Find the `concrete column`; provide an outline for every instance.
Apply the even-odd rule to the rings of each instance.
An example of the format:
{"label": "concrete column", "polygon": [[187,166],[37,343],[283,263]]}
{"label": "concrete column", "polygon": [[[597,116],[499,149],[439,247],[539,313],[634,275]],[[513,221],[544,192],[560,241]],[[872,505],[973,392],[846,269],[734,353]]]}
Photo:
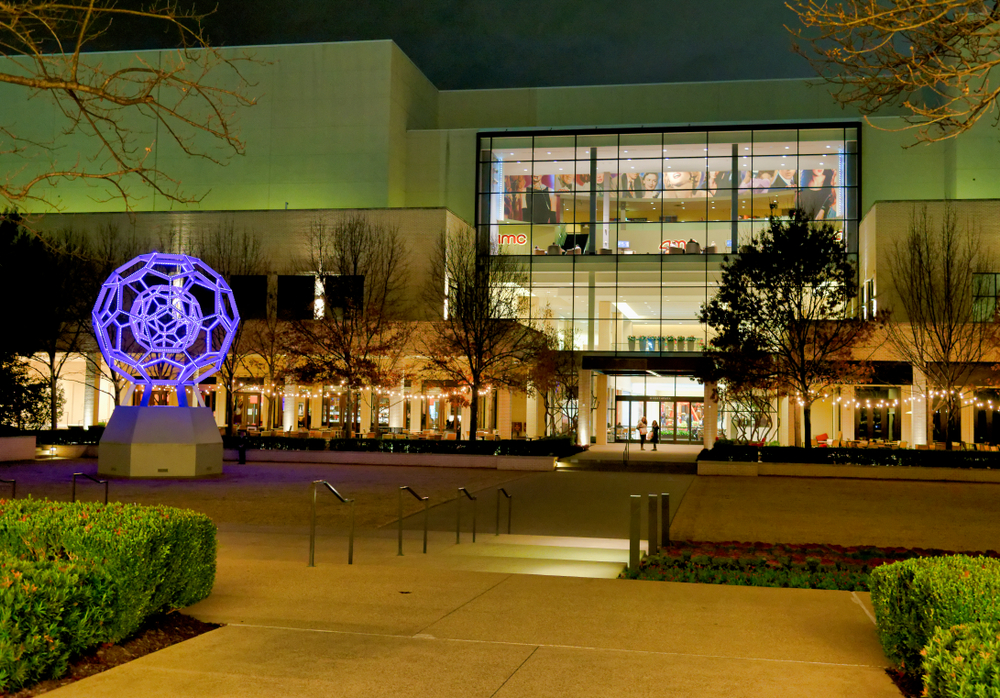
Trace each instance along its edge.
{"label": "concrete column", "polygon": [[537,395],[537,391],[533,389],[528,392],[526,399],[526,436],[529,438],[537,438],[544,435],[544,414],[541,424],[539,418],[539,412],[542,412],[542,401],[541,397]]}
{"label": "concrete column", "polygon": [[592,415],[591,410],[592,388],[591,384],[592,378],[592,370],[579,369],[578,392],[578,443],[582,446],[589,446],[592,432],[592,428],[591,419]]}
{"label": "concrete column", "polygon": [[497,419],[498,429],[501,439],[510,439],[512,435],[511,426],[511,394],[509,390],[501,388],[498,392],[498,398]]}
{"label": "concrete column", "polygon": [[900,404],[899,408],[900,422],[900,437],[902,441],[906,441],[909,448],[914,444],[912,426],[913,422],[912,417],[912,409],[914,392],[912,386],[908,385],[902,385],[900,392]]}
{"label": "concrete column", "polygon": [[607,351],[612,349],[614,333],[614,314],[612,310],[610,301],[598,301],[598,308],[599,315],[598,326],[598,330],[597,349],[601,351]]}
{"label": "concrete column", "polygon": [[[471,438],[472,434],[470,433],[471,427],[471,406],[463,406],[460,410],[460,424],[461,434],[464,434],[465,438]],[[481,429],[481,425],[477,425],[477,431]],[[477,418],[481,419],[481,414],[477,414]],[[478,397],[474,397],[471,399],[478,399]]]}
{"label": "concrete column", "polygon": [[927,379],[925,374],[918,367],[913,366],[913,380],[912,427],[913,444],[927,444],[930,432],[928,427],[931,412],[929,403]]}
{"label": "concrete column", "polygon": [[89,352],[85,361],[84,411],[83,416],[83,427],[90,427],[98,421],[100,374],[98,369],[102,359],[99,352]]}
{"label": "concrete column", "polygon": [[399,395],[390,395],[389,420],[389,427],[395,429],[400,429],[404,427],[405,415],[405,389],[402,381],[398,387]]}
{"label": "concrete column", "polygon": [[975,402],[975,389],[970,387],[962,393],[960,417],[960,432],[962,441],[968,443],[973,443],[975,439],[974,434],[976,411]]}
{"label": "concrete column", "polygon": [[314,388],[314,392],[317,393],[314,397],[308,398],[309,402],[309,415],[310,429],[317,430],[322,429],[322,402],[323,386],[319,386],[318,389]]}
{"label": "concrete column", "polygon": [[423,407],[423,401],[418,398],[410,398],[410,409],[409,430],[412,434],[421,431],[421,419]]}
{"label": "concrete column", "polygon": [[777,410],[779,425],[777,432],[777,438],[782,446],[790,445],[790,437],[792,433],[789,427],[790,423],[789,406],[789,400],[787,396],[780,396],[778,399],[778,410]]}
{"label": "concrete column", "polygon": [[372,431],[372,416],[373,392],[369,387],[359,391],[359,430],[362,435]]}
{"label": "concrete column", "polygon": [[594,415],[594,424],[593,429],[597,445],[606,445],[608,432],[608,406],[607,402],[608,398],[607,375],[602,373],[594,375],[594,393],[596,396]]}
{"label": "concrete column", "polygon": [[[297,386],[286,380],[284,388],[284,396],[283,430],[287,432],[297,429],[296,399],[294,396],[297,391]],[[221,396],[217,392],[216,400],[218,406]]]}
{"label": "concrete column", "polygon": [[718,393],[716,382],[706,381],[704,385],[703,433],[703,443],[704,447],[709,449],[713,447],[716,440],[718,428]]}
{"label": "concrete column", "polygon": [[853,440],[855,437],[855,386],[843,386],[841,389],[841,406],[840,413],[842,440]]}

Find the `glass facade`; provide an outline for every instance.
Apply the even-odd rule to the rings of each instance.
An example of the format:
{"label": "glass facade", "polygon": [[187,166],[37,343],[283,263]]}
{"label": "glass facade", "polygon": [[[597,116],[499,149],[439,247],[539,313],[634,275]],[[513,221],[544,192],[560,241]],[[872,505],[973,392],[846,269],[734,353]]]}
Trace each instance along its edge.
{"label": "glass facade", "polygon": [[661,354],[699,351],[708,337],[697,319],[701,306],[716,292],[723,255],[751,242],[773,212],[780,217],[797,205],[835,226],[850,252],[857,253],[859,144],[856,124],[818,128],[773,127],[687,131],[662,130],[598,131],[479,134],[477,220],[481,237],[493,254],[521,256],[524,264],[522,319],[547,324],[563,337],[566,349],[605,352],[654,352]]}

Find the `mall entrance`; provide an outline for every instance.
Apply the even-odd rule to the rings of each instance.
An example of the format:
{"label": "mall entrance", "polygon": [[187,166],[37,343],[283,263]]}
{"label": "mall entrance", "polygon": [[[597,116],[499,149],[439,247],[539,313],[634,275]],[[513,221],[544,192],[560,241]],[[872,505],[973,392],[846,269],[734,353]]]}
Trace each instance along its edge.
{"label": "mall entrance", "polygon": [[654,420],[660,424],[659,443],[689,444],[702,442],[703,435],[704,400],[684,397],[617,396],[615,410],[616,415],[615,442],[639,442],[638,424],[643,415],[647,422],[647,427],[651,427]]}

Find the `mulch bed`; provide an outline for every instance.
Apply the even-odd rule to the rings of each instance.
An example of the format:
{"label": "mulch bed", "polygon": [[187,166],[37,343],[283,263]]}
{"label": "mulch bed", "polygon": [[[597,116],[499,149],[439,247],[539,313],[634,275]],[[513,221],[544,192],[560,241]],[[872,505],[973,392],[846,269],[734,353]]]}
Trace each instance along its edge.
{"label": "mulch bed", "polygon": [[43,681],[14,693],[2,693],[3,698],[29,698],[88,677],[220,627],[216,624],[206,623],[179,612],[172,612],[151,617],[136,634],[116,644],[107,644],[71,662],[66,675],[61,678]]}

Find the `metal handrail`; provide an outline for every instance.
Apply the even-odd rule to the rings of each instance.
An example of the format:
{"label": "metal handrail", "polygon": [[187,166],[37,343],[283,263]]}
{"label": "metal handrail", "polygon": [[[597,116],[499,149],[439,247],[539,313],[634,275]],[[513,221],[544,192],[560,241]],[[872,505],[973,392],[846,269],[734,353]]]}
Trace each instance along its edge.
{"label": "metal handrail", "polygon": [[630,441],[629,434],[630,433],[626,432],[626,436],[625,445],[623,451],[623,465],[627,465],[629,460],[630,454]]}
{"label": "metal handrail", "polygon": [[0,477],[0,483],[12,484],[12,490],[11,499],[16,499],[16,479],[7,480]]}
{"label": "metal handrail", "polygon": [[409,486],[401,486],[399,489],[399,495],[398,512],[399,516],[398,531],[398,556],[403,556],[403,491],[406,490],[417,499],[424,503],[424,521],[423,544],[423,553],[426,554],[427,550],[428,524],[429,509],[428,504],[429,497],[422,497]]}
{"label": "metal handrail", "polygon": [[100,480],[82,472],[80,473],[74,473],[72,477],[72,494],[71,501],[76,502],[76,483],[78,477],[83,477],[97,484],[104,484],[104,504],[106,505],[108,501],[108,480]]}
{"label": "metal handrail", "polygon": [[472,542],[476,543],[477,502],[477,498],[471,495],[465,487],[458,488],[459,495],[456,501],[456,544],[460,543],[461,511],[462,493],[472,502],[473,511],[472,528]]}
{"label": "metal handrail", "polygon": [[500,498],[501,492],[507,499],[508,505],[507,528],[507,534],[511,534],[511,518],[512,496],[503,488],[498,488],[497,493],[496,522],[496,531],[495,535],[499,536],[500,530]]}
{"label": "metal handrail", "polygon": [[309,567],[315,567],[315,561],[316,511],[318,486],[323,485],[343,503],[350,505],[350,526],[348,556],[348,564],[353,564],[354,531],[355,525],[355,516],[354,499],[348,499],[344,497],[328,482],[324,480],[316,480],[311,483],[311,511],[310,526]]}

